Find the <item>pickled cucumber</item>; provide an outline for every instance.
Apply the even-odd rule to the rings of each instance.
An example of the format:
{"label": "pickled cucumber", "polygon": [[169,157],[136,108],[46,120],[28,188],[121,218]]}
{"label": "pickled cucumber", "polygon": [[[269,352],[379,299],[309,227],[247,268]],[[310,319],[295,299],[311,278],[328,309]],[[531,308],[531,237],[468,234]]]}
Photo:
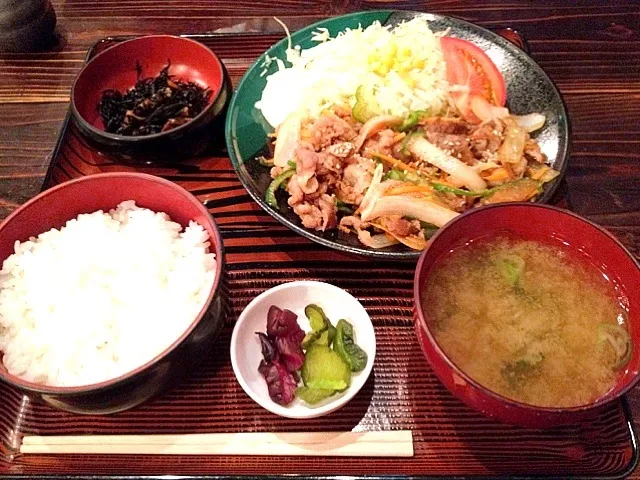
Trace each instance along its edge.
{"label": "pickled cucumber", "polygon": [[336,328],[336,332],[333,344],[333,348],[349,366],[351,371],[356,372],[363,370],[367,362],[367,355],[355,342],[354,334],[352,325],[342,318],[338,323]]}
{"label": "pickled cucumber", "polygon": [[322,332],[311,331],[311,332],[306,333],[301,343],[302,348],[305,350],[307,349],[318,340]]}
{"label": "pickled cucumber", "polygon": [[329,327],[322,331],[312,331],[306,334],[302,342],[302,347],[305,351],[313,345],[317,345],[330,346],[335,336],[336,328],[329,324]]}
{"label": "pickled cucumber", "polygon": [[295,393],[296,397],[301,398],[305,402],[310,405],[314,405],[329,397],[335,393],[335,391],[330,389],[316,389],[304,386],[296,388]]}
{"label": "pickled cucumber", "polygon": [[320,333],[320,336],[312,343],[319,345],[330,346],[334,338],[336,330],[331,324],[327,329]]}
{"label": "pickled cucumber", "polygon": [[306,335],[302,345],[305,350],[314,344],[328,346],[330,346],[335,335],[335,328],[325,314],[321,307],[314,304],[309,304],[305,309],[305,314],[309,320],[312,331]]}
{"label": "pickled cucumber", "polygon": [[350,384],[351,378],[351,369],[348,363],[336,352],[332,350],[327,346],[319,345],[314,344],[307,349],[303,366],[302,365],[301,376],[305,386],[315,389],[345,390]]}
{"label": "pickled cucumber", "polygon": [[314,304],[311,304],[305,307],[305,314],[309,320],[311,327],[314,332],[326,330],[330,324],[330,323],[323,310],[318,306]]}

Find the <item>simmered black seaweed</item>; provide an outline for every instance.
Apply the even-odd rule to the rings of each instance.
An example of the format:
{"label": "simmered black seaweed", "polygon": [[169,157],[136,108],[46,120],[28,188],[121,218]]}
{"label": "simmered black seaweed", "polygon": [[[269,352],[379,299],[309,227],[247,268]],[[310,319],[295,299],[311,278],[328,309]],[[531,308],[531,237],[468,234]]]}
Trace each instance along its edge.
{"label": "simmered black seaweed", "polygon": [[[208,103],[212,92],[194,83],[178,80],[168,73],[170,67],[170,63],[162,69],[159,75],[154,78],[139,79],[134,87],[123,94],[119,90],[110,89],[103,91],[98,107],[106,132],[129,136],[142,136],[166,131],[186,123],[202,112]],[[138,79],[141,75],[141,68],[137,65]]]}

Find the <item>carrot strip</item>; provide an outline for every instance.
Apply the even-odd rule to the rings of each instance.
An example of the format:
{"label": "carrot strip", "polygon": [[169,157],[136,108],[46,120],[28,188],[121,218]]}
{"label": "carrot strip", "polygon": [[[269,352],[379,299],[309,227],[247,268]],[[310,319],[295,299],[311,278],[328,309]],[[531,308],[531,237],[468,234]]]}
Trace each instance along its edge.
{"label": "carrot strip", "polygon": [[376,152],[372,152],[372,155],[387,164],[392,168],[396,168],[405,171],[418,174],[418,171],[416,169],[408,165],[400,160],[387,155]]}
{"label": "carrot strip", "polygon": [[510,177],[509,173],[506,168],[496,168],[488,175],[482,177],[487,181],[494,182],[508,179]]}
{"label": "carrot strip", "polygon": [[396,134],[394,138],[394,143],[400,142],[401,141],[406,137],[406,133],[402,132],[399,132],[401,133]]}
{"label": "carrot strip", "polygon": [[400,195],[410,193],[433,193],[433,188],[427,185],[399,185],[401,186],[394,187],[386,191],[384,195]]}
{"label": "carrot strip", "polygon": [[386,236],[390,236],[405,245],[415,250],[425,250],[427,243],[425,239],[421,237],[413,235],[406,236],[404,237],[396,235],[388,230],[389,229],[381,224],[371,222],[371,225],[385,232]]}

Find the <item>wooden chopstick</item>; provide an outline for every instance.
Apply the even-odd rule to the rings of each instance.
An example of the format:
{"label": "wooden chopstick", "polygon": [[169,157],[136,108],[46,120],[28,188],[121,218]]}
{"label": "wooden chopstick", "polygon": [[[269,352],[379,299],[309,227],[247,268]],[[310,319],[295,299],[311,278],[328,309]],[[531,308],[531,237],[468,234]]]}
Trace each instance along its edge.
{"label": "wooden chopstick", "polygon": [[142,454],[179,455],[276,455],[299,456],[352,456],[375,457],[413,457],[413,445],[412,432],[408,430],[356,432],[246,433],[228,433],[165,435],[114,435],[92,436],[24,436],[19,452],[26,454]]}

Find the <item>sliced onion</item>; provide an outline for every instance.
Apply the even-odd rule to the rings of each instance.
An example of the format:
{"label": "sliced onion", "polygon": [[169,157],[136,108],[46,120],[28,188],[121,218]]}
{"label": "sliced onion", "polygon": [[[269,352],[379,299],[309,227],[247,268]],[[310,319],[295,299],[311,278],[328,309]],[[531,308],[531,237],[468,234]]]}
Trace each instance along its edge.
{"label": "sliced onion", "polygon": [[497,163],[492,161],[486,161],[488,162],[479,163],[471,167],[473,169],[477,172],[479,173],[484,171],[484,170],[497,168],[501,166]]}
{"label": "sliced onion", "polygon": [[423,237],[415,236],[416,235],[400,236],[395,234],[381,224],[375,223],[371,223],[371,225],[385,232],[390,235],[394,238],[399,242],[415,250],[424,250],[427,245],[427,241]]}
{"label": "sliced onion", "polygon": [[358,211],[361,215],[368,213],[373,207],[377,199],[381,193],[379,187],[382,179],[383,173],[383,164],[378,164],[375,169],[372,179],[362,200],[359,207]]}
{"label": "sliced onion", "polygon": [[469,103],[471,110],[475,116],[479,118],[482,122],[486,122],[495,118],[504,118],[509,116],[509,111],[507,108],[494,105],[487,101],[484,97],[477,95],[472,95],[470,98]]}
{"label": "sliced onion", "polygon": [[409,151],[416,157],[421,160],[429,163],[439,168],[450,175],[456,181],[461,183],[471,190],[476,191],[486,190],[487,184],[475,170],[458,159],[449,155],[422,137],[417,137],[410,142],[408,146]]}
{"label": "sliced onion", "polygon": [[539,113],[531,113],[531,114],[519,116],[515,115],[511,115],[517,124],[521,126],[529,133],[533,132],[543,127],[546,121],[546,117]]}
{"label": "sliced onion", "polygon": [[376,201],[373,207],[362,214],[362,221],[368,221],[382,216],[397,215],[405,217],[411,217],[441,227],[449,221],[459,215],[459,213],[426,200],[410,196],[398,195],[392,196],[383,196]]}
{"label": "sliced onion", "polygon": [[402,123],[402,119],[396,116],[386,115],[380,115],[369,120],[362,126],[358,135],[353,142],[357,151],[359,151],[362,146],[367,139],[376,133],[384,129],[389,128]]}
{"label": "sliced onion", "polygon": [[397,240],[412,249],[421,251],[425,249],[427,245],[427,242],[424,238],[416,236],[410,236],[404,237],[394,236]]}
{"label": "sliced onion", "polygon": [[398,243],[396,239],[390,238],[384,234],[371,235],[369,231],[363,230],[358,230],[358,237],[360,242],[367,246],[371,248],[378,249],[387,247]]}
{"label": "sliced onion", "polygon": [[274,161],[274,165],[280,167],[286,167],[289,161],[294,160],[295,152],[299,145],[300,141],[301,120],[300,115],[296,113],[291,113],[279,127],[277,131],[277,137],[275,142]]}
{"label": "sliced onion", "polygon": [[464,183],[457,178],[453,177],[450,175],[449,174],[446,178],[446,181],[456,188],[462,188],[466,185]]}

